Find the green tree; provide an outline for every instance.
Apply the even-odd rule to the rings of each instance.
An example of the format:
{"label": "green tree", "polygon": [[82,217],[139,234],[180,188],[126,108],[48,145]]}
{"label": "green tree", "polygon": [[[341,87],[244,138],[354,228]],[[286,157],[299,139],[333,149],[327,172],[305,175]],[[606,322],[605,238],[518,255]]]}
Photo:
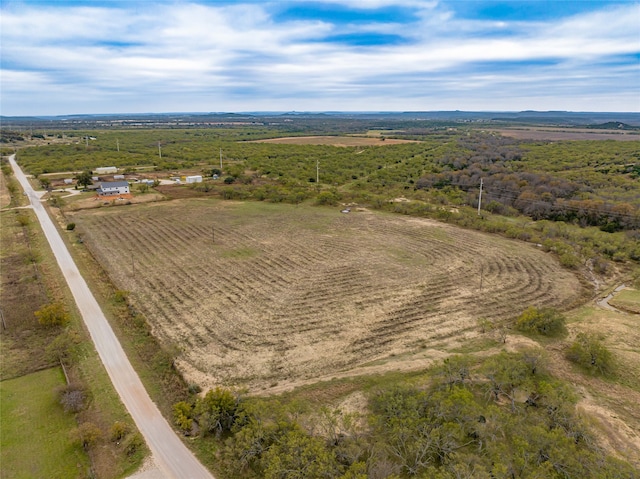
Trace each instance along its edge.
{"label": "green tree", "polygon": [[530,368],[522,359],[521,354],[502,352],[501,353],[488,359],[482,366],[482,370],[485,376],[488,380],[488,392],[497,400],[502,396],[510,399],[512,411],[516,410],[516,395],[519,390],[527,381],[532,374]]}
{"label": "green tree", "polygon": [[92,177],[92,172],[90,171],[85,171],[79,174],[78,174],[76,178],[78,185],[85,187],[86,187],[93,184]]}
{"label": "green tree", "polygon": [[441,366],[437,367],[436,371],[438,375],[449,388],[452,388],[457,385],[463,385],[470,380],[470,375],[471,359],[467,356],[455,355],[448,358],[444,359]]}
{"label": "green tree", "polygon": [[223,433],[231,431],[237,417],[238,405],[238,399],[228,390],[219,388],[207,392],[203,398],[199,399],[194,409],[195,416],[200,427],[204,433],[213,433],[219,436]]}
{"label": "green tree", "polygon": [[594,372],[605,375],[613,373],[615,368],[614,359],[612,354],[609,349],[605,346],[600,337],[591,333],[579,333],[576,339],[569,348],[566,354],[568,359]]}
{"label": "green tree", "polygon": [[278,442],[273,444],[263,456],[264,478],[269,479],[307,479],[334,478],[339,474],[339,468],[336,459],[331,450],[326,448],[323,439],[311,437],[299,430],[292,430],[280,438]]}

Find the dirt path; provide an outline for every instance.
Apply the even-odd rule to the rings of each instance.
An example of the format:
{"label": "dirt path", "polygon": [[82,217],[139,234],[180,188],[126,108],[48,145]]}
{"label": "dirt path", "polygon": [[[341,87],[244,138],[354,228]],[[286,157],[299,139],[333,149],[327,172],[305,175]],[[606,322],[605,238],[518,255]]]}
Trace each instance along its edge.
{"label": "dirt path", "polygon": [[202,478],[213,479],[212,475],[203,467],[181,441],[152,401],[128,359],[96,300],[81,275],[53,222],[42,205],[38,193],[34,191],[16,162],[14,154],[9,159],[16,176],[28,197],[64,276],[69,286],[99,355],[109,375],[114,386],[152,452],[155,463],[161,473],[157,478]]}
{"label": "dirt path", "polygon": [[596,301],[596,304],[600,307],[608,310],[613,311],[620,313],[624,313],[624,312],[610,305],[609,302],[615,295],[617,293],[621,291],[626,288],[626,284],[622,284],[615,288],[610,294],[603,298]]}

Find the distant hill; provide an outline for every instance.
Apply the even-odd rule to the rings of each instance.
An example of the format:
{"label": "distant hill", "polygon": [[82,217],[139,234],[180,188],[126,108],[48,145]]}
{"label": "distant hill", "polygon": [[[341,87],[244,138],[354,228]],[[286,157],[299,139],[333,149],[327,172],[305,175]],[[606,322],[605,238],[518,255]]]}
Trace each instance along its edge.
{"label": "distant hill", "polygon": [[509,123],[553,125],[570,127],[575,126],[603,129],[635,129],[640,127],[640,113],[624,112],[592,112],[538,111],[504,112],[486,111],[457,111],[413,111],[395,112],[391,111],[351,112],[337,112],[333,111],[321,112],[216,112],[200,113],[196,112],[119,114],[83,114],[52,116],[22,116],[18,117],[0,116],[0,122],[4,128],[19,126],[72,125],[76,127],[84,126],[89,127],[107,123],[115,124],[136,122],[160,126],[164,123],[172,122],[175,126],[185,123],[197,123],[238,121],[250,122],[281,121],[288,118],[296,120],[331,119],[335,120],[344,119],[354,120],[468,122]]}
{"label": "distant hill", "polygon": [[636,130],[640,129],[640,126],[632,126],[628,124],[620,122],[608,122],[600,124],[592,125],[588,125],[587,128],[594,129],[619,130]]}

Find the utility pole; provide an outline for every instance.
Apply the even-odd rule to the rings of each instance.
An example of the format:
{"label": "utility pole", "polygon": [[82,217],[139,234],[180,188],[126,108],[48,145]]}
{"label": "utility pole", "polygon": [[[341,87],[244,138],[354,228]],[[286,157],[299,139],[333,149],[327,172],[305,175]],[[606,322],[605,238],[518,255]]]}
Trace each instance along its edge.
{"label": "utility pole", "polygon": [[212,242],[215,243],[215,233],[213,225],[212,228]]}
{"label": "utility pole", "polygon": [[120,151],[119,146],[119,141],[118,138],[116,141],[117,149],[118,153]]}
{"label": "utility pole", "polygon": [[319,184],[319,160],[317,160],[316,167],[316,184],[320,185]]}
{"label": "utility pole", "polygon": [[86,149],[88,149],[89,135],[87,135],[85,136],[86,142]]}
{"label": "utility pole", "polygon": [[481,214],[481,203],[482,199],[483,183],[483,179],[481,178],[479,195],[478,206],[478,216],[482,215]]}
{"label": "utility pole", "polygon": [[220,161],[220,174],[222,174],[222,152],[221,147],[219,151]]}
{"label": "utility pole", "polygon": [[158,142],[159,157],[160,159],[162,158],[161,149],[161,144],[162,143]]}

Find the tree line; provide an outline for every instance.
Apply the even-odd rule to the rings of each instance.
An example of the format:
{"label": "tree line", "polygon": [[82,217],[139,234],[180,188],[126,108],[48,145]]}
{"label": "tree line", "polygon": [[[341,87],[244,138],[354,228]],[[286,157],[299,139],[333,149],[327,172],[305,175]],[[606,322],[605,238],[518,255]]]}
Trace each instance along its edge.
{"label": "tree line", "polygon": [[[536,348],[517,353],[503,352],[480,361],[465,355],[450,357],[424,373],[420,380],[404,381],[379,386],[369,392],[366,410],[349,412],[303,402],[242,396],[222,387],[174,405],[174,422],[186,434],[196,437],[204,450],[208,450],[212,461],[221,464],[225,478],[325,478],[356,479],[409,478],[572,478],[633,478],[637,472],[631,465],[607,455],[588,426],[576,412],[577,397],[572,390],[547,372],[545,352]],[[530,324],[531,314],[529,310],[526,322]]]}

